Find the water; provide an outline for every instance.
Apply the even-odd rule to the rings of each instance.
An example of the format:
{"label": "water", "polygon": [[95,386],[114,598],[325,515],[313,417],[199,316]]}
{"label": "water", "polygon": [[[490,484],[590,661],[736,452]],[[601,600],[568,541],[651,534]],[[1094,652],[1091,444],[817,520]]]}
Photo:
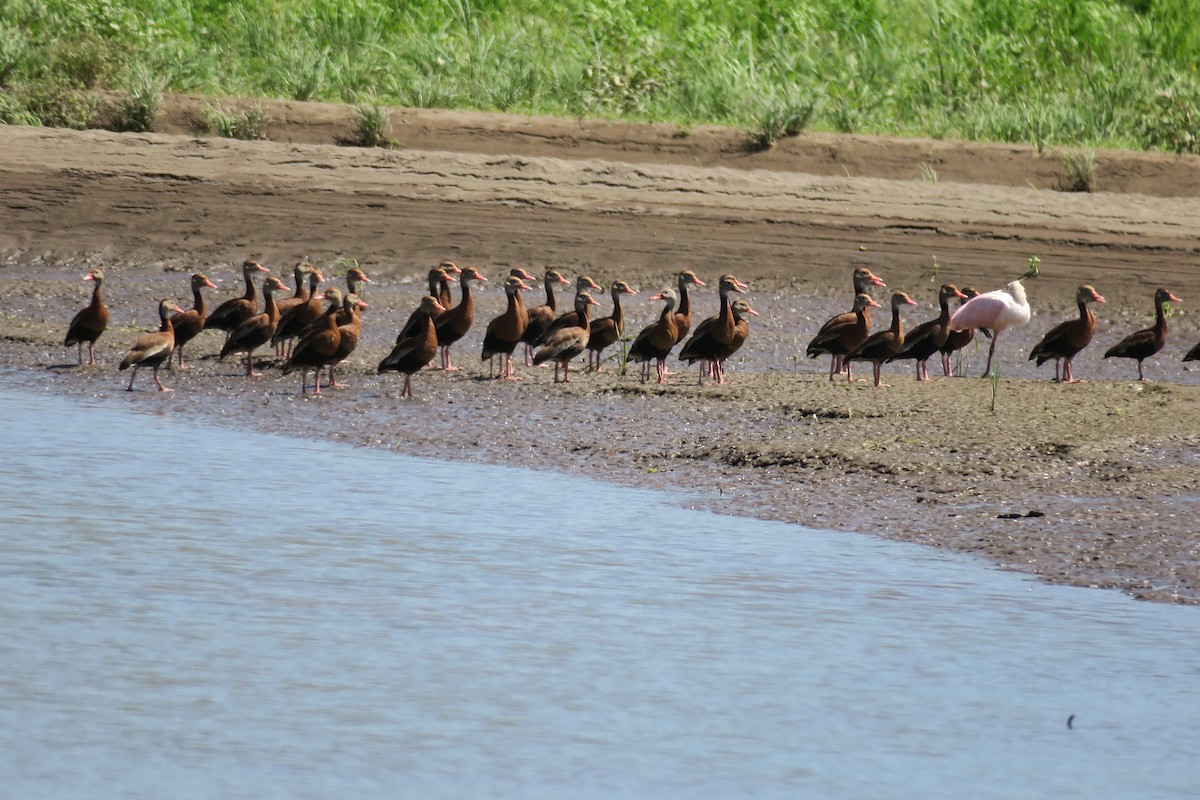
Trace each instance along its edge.
{"label": "water", "polygon": [[574,478],[499,467],[443,463],[261,434],[199,427],[179,416],[124,412],[112,401],[80,401],[0,392],[0,475],[7,499],[0,525],[0,771],[3,797],[73,798],[860,797],[1195,797],[1200,751],[1198,609],[1138,603],[1116,593],[1048,586],[967,558],[875,539],[678,509],[670,498]]}

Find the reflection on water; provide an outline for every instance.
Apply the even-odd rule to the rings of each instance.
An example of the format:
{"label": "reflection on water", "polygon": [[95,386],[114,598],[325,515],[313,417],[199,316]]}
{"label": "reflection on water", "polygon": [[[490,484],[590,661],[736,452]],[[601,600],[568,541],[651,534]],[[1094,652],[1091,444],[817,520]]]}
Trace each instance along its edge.
{"label": "reflection on water", "polygon": [[0,392],[1,476],[8,500],[1,522],[0,770],[8,796],[48,798],[611,797],[1177,797],[1195,790],[1200,679],[1195,608],[1140,604],[1115,593],[1046,586],[965,558],[870,538],[681,510],[659,495],[526,470],[435,462],[280,437],[194,427],[176,416],[137,415],[97,404]]}

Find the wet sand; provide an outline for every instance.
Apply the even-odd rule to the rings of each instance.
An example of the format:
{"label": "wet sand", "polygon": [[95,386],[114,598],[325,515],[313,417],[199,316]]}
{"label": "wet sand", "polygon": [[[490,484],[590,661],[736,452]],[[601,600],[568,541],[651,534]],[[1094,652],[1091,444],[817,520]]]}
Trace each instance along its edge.
{"label": "wet sand", "polygon": [[[598,478],[676,492],[670,501],[967,551],[1053,582],[1118,588],[1148,600],[1200,601],[1196,515],[1200,499],[1200,374],[1179,359],[1199,339],[1195,233],[1200,203],[1185,193],[1199,159],[1098,153],[1101,188],[1107,173],[1139,176],[1126,190],[1070,195],[1038,183],[1054,164],[1029,149],[935,143],[915,154],[912,142],[814,135],[757,157],[738,150],[736,133],[712,131],[667,135],[663,128],[425,112],[398,117],[396,137],[414,149],[364,150],[319,143],[337,129],[336,108],[281,114],[269,143],[230,142],[174,133],[137,135],[0,127],[0,369],[35,390],[103,397],[152,411],[432,456],[586,472]],[[629,280],[640,292],[625,303],[630,334],[658,316],[647,298],[687,266],[711,284],[727,270],[747,282],[756,311],[748,343],[729,365],[730,386],[696,385],[696,371],[674,361],[670,386],[645,385],[608,367],[555,387],[551,370],[519,368],[522,382],[490,382],[478,356],[483,327],[505,304],[497,279],[511,266]],[[208,332],[190,346],[192,369],[163,378],[178,391],[160,396],[144,374],[133,394],[114,366],[139,331],[154,324],[157,297],[188,300],[187,275],[200,270],[222,281],[210,302],[237,294],[241,259],[256,256],[291,281],[291,265],[303,254],[323,265],[354,257],[372,278],[362,346],[339,374],[351,388],[302,399],[298,376],[246,379],[236,361],[216,362],[220,335]],[[826,380],[827,361],[803,358],[803,347],[824,319],[849,307],[851,269],[866,265],[921,303],[905,317],[911,325],[933,316],[940,282],[994,289],[1024,272],[1029,256],[1040,257],[1042,277],[1026,282],[1035,316],[1028,326],[1002,334],[997,350],[1001,376],[992,411],[992,383],[975,377],[914,382],[910,364],[885,367],[889,389]],[[416,400],[399,400],[401,377],[373,372],[422,290],[426,270],[442,258],[479,266],[493,281],[477,294],[477,325],[454,350],[461,372],[424,371],[414,379]],[[1036,369],[1026,355],[1047,328],[1074,313],[1073,288],[1086,280],[1105,295],[1094,343],[1075,360],[1080,385],[1055,385],[1052,364]],[[1152,320],[1151,295],[1160,284],[1180,295],[1166,349],[1146,364],[1154,383],[1138,384],[1134,363],[1100,358],[1109,345]],[[90,291],[79,277],[88,265],[104,265],[111,325],[96,347],[102,366],[77,368],[62,332]],[[519,511],[524,503],[551,503],[602,531],[604,511],[579,498],[505,496],[504,487],[464,487],[464,499]],[[716,312],[714,290],[696,295],[697,318]],[[968,349],[966,372],[978,376],[986,351]],[[936,184],[920,166],[934,156],[946,159]],[[159,120],[165,132],[186,125],[182,113]],[[320,488],[333,494],[348,476],[333,476]]]}

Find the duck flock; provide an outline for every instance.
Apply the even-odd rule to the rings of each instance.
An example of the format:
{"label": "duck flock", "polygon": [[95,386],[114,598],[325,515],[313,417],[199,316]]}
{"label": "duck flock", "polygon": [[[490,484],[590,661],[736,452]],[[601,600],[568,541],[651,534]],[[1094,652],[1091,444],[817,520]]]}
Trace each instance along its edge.
{"label": "duck flock", "polygon": [[[256,376],[253,358],[257,348],[272,346],[285,374],[301,372],[301,394],[308,394],[308,375],[313,373],[313,393],[320,394],[322,373],[328,369],[327,386],[336,387],[335,368],[355,351],[360,339],[366,274],[356,266],[346,272],[347,293],[333,286],[317,291],[325,277],[319,268],[304,258],[294,266],[294,288],[254,259],[242,263],[245,292],[208,312],[203,291],[217,287],[204,273],[190,276],[194,305],[186,311],[169,298],[159,301],[160,328],[140,335],[118,366],[133,369],[127,389],[132,391],[138,368],[150,366],[157,389],[170,392],[157,375],[161,366],[185,368],[184,347],[204,330],[218,329],[226,335],[219,357],[243,355],[247,376]],[[826,321],[806,347],[808,357],[830,356],[829,380],[852,379],[854,362],[871,362],[875,386],[882,386],[881,367],[891,361],[913,360],[918,380],[928,380],[927,360],[940,353],[944,375],[951,375],[951,355],[971,342],[977,330],[991,339],[984,375],[989,375],[997,341],[1004,330],[1030,322],[1030,307],[1020,279],[989,293],[947,284],[939,288],[940,315],[905,332],[902,309],[916,303],[902,290],[890,294],[891,325],[871,333],[871,311],[882,307],[870,293],[887,285],[869,269],[853,269],[853,308]],[[515,267],[504,278],[507,310],[487,323],[480,358],[489,362],[489,378],[516,379],[512,356],[522,346],[526,365],[554,364],[555,383],[570,381],[570,362],[587,351],[590,371],[601,370],[604,351],[622,339],[625,331],[620,298],[636,293],[624,280],[611,283],[612,312],[606,317],[590,319],[601,286],[585,274],[576,280],[573,307],[559,314],[555,291],[571,283],[554,268],[544,273],[545,304],[527,308],[521,294],[533,290],[534,275]],[[745,300],[732,298],[749,287],[730,273],[717,279],[720,313],[693,326],[689,289],[707,285],[691,269],[677,273],[674,284],[650,298],[663,304],[660,316],[630,340],[627,357],[640,365],[640,381],[647,382],[654,367],[658,383],[666,383],[666,359],[678,344],[677,360],[701,364],[700,378],[725,383],[725,361],[742,347],[749,335],[749,317],[758,313]],[[428,273],[428,292],[400,329],[391,352],[378,364],[378,373],[394,371],[405,375],[402,396],[412,397],[412,376],[439,357],[442,370],[455,370],[450,350],[474,325],[473,284],[489,280],[476,268],[444,261]],[[1088,304],[1106,302],[1092,286],[1082,284],[1075,293],[1080,315],[1054,326],[1029,353],[1038,365],[1055,360],[1055,381],[1073,383],[1072,359],[1091,342],[1097,324]],[[91,302],[72,318],[63,344],[76,346],[79,364],[84,363],[83,344],[88,346],[88,364],[95,364],[94,345],[106,329],[109,315],[102,298],[103,270],[93,268],[83,279],[94,283]],[[1136,359],[1139,380],[1145,380],[1143,361],[1161,350],[1167,341],[1166,302],[1183,302],[1167,289],[1157,289],[1155,299],[1155,325],[1133,333],[1108,349],[1104,356]],[[1182,360],[1200,360],[1199,343]],[[460,301],[453,302],[451,284],[460,285]],[[255,274],[266,273],[256,290]]]}

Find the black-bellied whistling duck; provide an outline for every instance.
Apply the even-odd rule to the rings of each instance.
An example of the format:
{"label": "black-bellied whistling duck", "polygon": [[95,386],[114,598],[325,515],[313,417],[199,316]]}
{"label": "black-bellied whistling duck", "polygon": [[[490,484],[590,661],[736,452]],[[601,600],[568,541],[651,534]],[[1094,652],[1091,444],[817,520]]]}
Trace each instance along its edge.
{"label": "black-bellied whistling duck", "polygon": [[[343,299],[342,308],[337,315],[339,335],[339,344],[333,358],[329,363],[329,372],[327,384],[329,388],[342,388],[346,385],[338,383],[335,376],[335,367],[341,363],[355,351],[359,343],[361,335],[361,309],[369,307],[367,303],[355,293],[351,292],[345,295]],[[345,323],[339,322],[344,316],[349,318]]]}
{"label": "black-bellied whistling duck", "polygon": [[664,300],[664,307],[658,319],[641,330],[630,346],[629,359],[642,364],[640,379],[644,384],[649,378],[651,359],[657,362],[657,382],[661,384],[666,382],[665,360],[678,340],[678,317],[674,310],[678,295],[677,290],[666,288],[650,298],[651,301]]}
{"label": "black-bellied whistling duck", "polygon": [[435,296],[431,295],[422,298],[418,311],[422,314],[424,322],[417,334],[397,343],[389,355],[378,365],[377,372],[396,371],[406,374],[401,396],[412,398],[411,378],[413,374],[427,365],[437,353],[438,342],[433,315],[446,312]]}
{"label": "black-bellied whistling duck", "polygon": [[729,383],[725,374],[724,361],[738,351],[747,339],[749,331],[747,315],[759,315],[743,298],[730,303],[730,311],[733,321],[733,333],[728,342],[720,342],[710,333],[699,331],[689,340],[686,355],[682,350],[679,357],[690,364],[698,360],[706,362],[708,368],[700,371],[700,384],[706,374],[711,374],[719,385]]}
{"label": "black-bellied whistling duck", "polygon": [[257,377],[262,375],[253,369],[253,351],[258,347],[271,341],[280,319],[278,308],[273,293],[277,291],[289,291],[288,287],[275,275],[269,275],[263,280],[262,291],[264,299],[264,311],[249,318],[232,331],[227,338],[220,352],[219,360],[223,360],[229,353],[240,352],[246,355],[246,376]]}
{"label": "black-bellied whistling duck", "polygon": [[543,335],[556,318],[557,314],[557,306],[553,288],[557,284],[569,285],[569,281],[556,270],[548,269],[544,277],[544,285],[546,296],[546,304],[528,309],[528,323],[521,340],[525,345],[525,358],[526,366],[532,366],[533,344]]}
{"label": "black-bellied whistling duck", "polygon": [[[839,352],[840,338],[830,334],[830,327],[844,330],[846,326],[854,326],[858,324],[857,318],[858,313],[853,307],[851,311],[834,316],[825,323],[808,346],[806,353],[812,359],[824,353],[831,354],[830,381],[842,370],[844,357],[847,351]],[[851,273],[855,300],[861,294],[870,295],[872,286],[886,287],[885,282],[866,267],[858,267]],[[869,334],[870,317],[868,312],[867,321]]]}
{"label": "black-bellied whistling duck", "polygon": [[1035,359],[1038,367],[1048,360],[1054,358],[1056,367],[1056,382],[1074,383],[1072,362],[1074,357],[1091,342],[1096,328],[1096,319],[1088,307],[1089,302],[1105,303],[1105,299],[1091,286],[1085,284],[1079,286],[1076,293],[1076,300],[1079,310],[1079,318],[1065,321],[1053,327],[1031,351],[1029,357],[1030,361]]}
{"label": "black-bellied whistling duck", "polygon": [[637,294],[624,280],[617,280],[612,283],[610,290],[613,303],[613,310],[610,316],[591,321],[589,327],[590,331],[587,346],[589,361],[589,369],[593,371],[601,371],[602,357],[603,350],[615,343],[625,331],[620,296]]}
{"label": "black-bellied whistling duck", "polygon": [[[215,284],[204,274],[196,273],[191,276],[191,285],[194,301],[192,310],[180,311],[173,316],[171,320],[175,338],[174,349],[178,356],[178,365],[180,369],[185,369],[183,347],[203,330],[206,317],[206,307],[202,289],[207,288],[216,288]],[[168,370],[173,369],[171,361],[167,363]]]}
{"label": "black-bellied whistling duck", "polygon": [[917,381],[928,381],[927,360],[943,346],[950,331],[949,326],[951,314],[949,306],[950,298],[955,297],[966,300],[967,296],[951,284],[945,284],[940,287],[939,296],[940,313],[938,317],[920,324],[905,335],[902,349],[888,361],[914,359]]}
{"label": "black-bellied whistling duck", "polygon": [[[841,359],[865,341],[870,334],[870,309],[881,307],[866,292],[856,295],[852,315],[839,315],[826,323],[810,343],[807,351],[811,358],[822,353],[831,354],[830,381],[842,370]],[[853,382],[851,365],[845,363],[844,368],[848,381]]]}
{"label": "black-bellied whistling duck", "polygon": [[718,349],[713,366],[718,383],[725,384],[729,383],[725,373],[725,361],[739,350],[748,338],[749,330],[749,324],[748,315],[758,315],[757,311],[752,308],[746,300],[740,298],[731,304],[731,309],[735,322],[734,336],[726,346]]}
{"label": "black-bellied whistling duck", "polygon": [[[577,309],[579,304],[573,300],[572,308],[556,317],[546,329],[534,342],[535,347],[539,347],[545,344],[553,334],[565,327],[577,327],[580,323],[580,318]],[[590,276],[582,275],[577,280],[575,285],[576,295],[583,292],[589,292],[590,290],[601,291],[602,287],[593,280]]]}
{"label": "black-bellied whistling duck", "polygon": [[[1000,334],[1009,327],[1025,325],[1030,320],[1031,310],[1020,278],[1000,289],[982,293],[964,303],[952,314],[950,324],[952,331],[967,328],[986,328],[992,332],[987,361],[982,378],[989,375],[995,348]],[[1026,275],[1037,274],[1032,271]]]}
{"label": "black-bellied whistling duck", "polygon": [[[346,277],[348,292],[343,298],[343,303],[337,314],[337,320],[339,327],[344,327],[350,324],[356,313],[361,320],[360,309],[370,307],[366,304],[363,293],[366,285],[372,282],[360,268],[354,267],[348,271]],[[349,299],[353,295],[355,302],[351,303]],[[358,303],[359,299],[363,301],[360,306]],[[334,385],[331,381],[328,385],[332,387]],[[357,340],[353,346],[357,347]]]}
{"label": "black-bellied whistling duck", "polygon": [[730,292],[744,292],[748,287],[734,276],[727,273],[720,278],[718,288],[721,307],[718,315],[705,319],[697,325],[695,331],[679,353],[678,358],[691,364],[698,360],[703,362],[700,378],[701,383],[703,378],[715,364],[713,358],[706,354],[725,348],[732,340],[736,323],[732,314]]}
{"label": "black-bellied whistling duck", "polygon": [[316,291],[316,287],[324,280],[324,276],[315,266],[308,274],[310,285],[310,294],[307,300],[292,306],[286,313],[281,313],[270,341],[277,348],[285,346],[285,352],[288,356],[297,339],[302,338],[309,326],[322,316],[324,308],[324,296]]}
{"label": "black-bellied whistling duck", "polygon": [[874,369],[874,383],[876,387],[889,386],[881,382],[881,366],[902,348],[904,341],[904,334],[901,318],[901,310],[904,305],[917,305],[905,292],[895,291],[891,297],[892,320],[890,328],[871,335],[860,345],[845,356],[844,361],[848,363],[857,360],[872,361]]}
{"label": "black-bellied whistling duck", "polygon": [[[316,289],[318,282],[313,276],[316,269],[305,256],[294,265],[293,272],[295,284],[293,297],[276,300],[280,317],[290,312],[292,308],[307,302]],[[281,342],[275,346],[275,355],[286,359],[288,342]]]}
{"label": "black-bellied whistling duck", "polygon": [[494,318],[489,322],[483,342],[481,360],[489,360],[489,377],[495,377],[494,358],[498,355],[501,359],[499,377],[505,379],[517,379],[513,372],[512,361],[512,353],[520,342],[528,322],[528,316],[520,296],[520,291],[532,289],[518,277],[510,275],[504,285],[507,298],[507,306],[504,313]]}
{"label": "black-bellied whistling duck", "polygon": [[[952,354],[964,348],[973,341],[976,329],[968,328],[957,331],[951,329],[947,336],[946,343],[939,349],[941,354],[944,373],[945,377],[951,377],[953,373],[951,361]],[[979,295],[978,290],[972,287],[963,287],[961,290],[966,299],[959,299],[960,306],[968,300]],[[991,334],[989,330],[981,327],[980,332],[990,339]]]}
{"label": "black-bellied whistling duck", "polygon": [[455,281],[462,271],[453,261],[443,260],[439,265],[438,269],[442,270],[436,291],[430,290],[438,299],[440,305],[446,310],[450,310],[453,301],[450,284]]}
{"label": "black-bellied whistling duck", "polygon": [[164,299],[159,302],[160,329],[156,331],[144,333],[137,338],[132,348],[120,363],[119,370],[124,370],[132,366],[133,371],[126,391],[132,391],[138,369],[143,366],[151,366],[153,370],[153,379],[160,392],[168,392],[172,390],[164,386],[158,377],[157,373],[161,365],[170,359],[174,346],[174,333],[171,321],[171,314],[179,308],[173,300]]}
{"label": "black-bellied whistling duck", "polygon": [[254,259],[243,262],[242,272],[246,288],[242,296],[224,301],[206,317],[204,330],[217,329],[229,332],[242,322],[257,313],[257,300],[252,275],[256,272],[269,272],[267,268]]}
{"label": "black-bellied whistling duck", "polygon": [[535,366],[551,359],[555,362],[555,383],[559,382],[559,365],[563,367],[563,377],[561,382],[569,382],[569,361],[582,353],[586,347],[590,334],[590,328],[588,319],[589,307],[598,304],[588,292],[577,292],[575,299],[575,310],[580,324],[564,326],[555,331],[535,354],[534,361]]}
{"label": "black-bellied whistling duck", "polygon": [[[294,294],[290,297],[277,300],[277,306],[281,317],[286,314],[294,307],[306,302],[316,287],[316,282],[314,281],[310,290],[308,278],[315,268],[307,257],[303,257],[293,267],[294,287]],[[276,355],[282,357],[287,356],[283,342],[276,347]]]}
{"label": "black-bellied whistling duck", "polygon": [[1182,300],[1166,289],[1160,287],[1155,294],[1155,305],[1156,317],[1155,324],[1151,328],[1140,330],[1128,336],[1106,352],[1104,357],[1133,358],[1137,360],[1139,381],[1147,381],[1144,375],[1143,360],[1160,351],[1166,342],[1168,332],[1164,305],[1168,302],[1182,302]]}
{"label": "black-bellied whistling duck", "polygon": [[459,304],[449,309],[435,320],[435,328],[441,353],[441,368],[446,371],[454,371],[459,368],[453,366],[450,355],[450,347],[468,332],[473,322],[474,314],[474,305],[470,286],[472,281],[487,282],[486,278],[474,266],[469,266],[460,272],[461,299]]}
{"label": "black-bellied whistling duck", "polygon": [[677,278],[677,292],[678,296],[677,307],[675,311],[676,337],[675,345],[682,342],[688,334],[691,328],[692,317],[690,299],[688,291],[689,286],[705,287],[705,285],[692,270],[685,270],[678,273]]}
{"label": "black-bellied whistling duck", "polygon": [[335,358],[340,344],[340,331],[337,324],[337,313],[342,308],[343,296],[340,290],[335,287],[327,287],[321,296],[329,305],[310,331],[297,342],[283,368],[284,376],[297,368],[302,371],[302,394],[306,394],[307,386],[307,374],[309,370],[314,370],[314,394],[320,394],[320,371]]}
{"label": "black-bellied whistling duck", "polygon": [[[431,317],[436,321],[446,308],[439,299],[438,307],[440,311],[436,310],[431,313],[424,310],[421,303],[410,315],[400,330],[395,340],[395,344],[422,333],[426,317]],[[429,294],[438,299],[440,287],[444,281],[448,283],[457,282],[457,278],[441,267],[431,269],[428,277],[429,283]]]}
{"label": "black-bellied whistling duck", "polygon": [[89,348],[89,365],[95,365],[94,344],[106,328],[110,314],[102,301],[101,289],[105,274],[100,268],[90,270],[83,278],[84,281],[93,281],[94,285],[90,303],[73,317],[65,337],[64,346],[76,344],[78,363],[82,365],[82,345],[86,342]]}

